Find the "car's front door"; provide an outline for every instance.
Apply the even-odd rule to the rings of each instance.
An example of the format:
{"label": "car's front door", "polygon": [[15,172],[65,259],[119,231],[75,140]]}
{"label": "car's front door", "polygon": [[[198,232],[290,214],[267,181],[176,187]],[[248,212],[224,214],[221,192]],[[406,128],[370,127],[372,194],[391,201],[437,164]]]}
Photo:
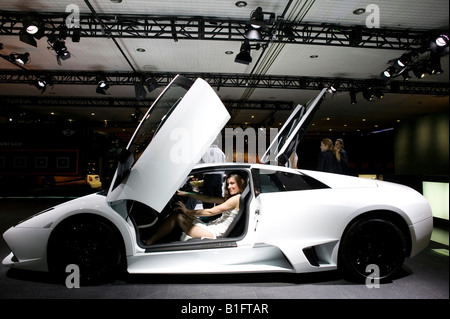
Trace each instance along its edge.
{"label": "car's front door", "polygon": [[270,161],[277,161],[279,165],[284,166],[288,161],[290,156],[296,149],[297,145],[307,129],[312,120],[315,113],[318,109],[323,97],[327,90],[325,87],[315,98],[307,102],[305,106],[299,104],[290,115],[276,136],[272,141],[269,147],[261,159],[261,163],[267,163]]}
{"label": "car's front door", "polygon": [[120,200],[132,200],[141,202],[159,212],[163,209],[169,200],[194,166],[200,161],[201,157],[217,136],[229,119],[230,115],[217,95],[207,82],[201,79],[193,81],[177,75],[164,90],[146,113],[126,148],[121,155],[116,173],[112,181],[107,197],[108,202]]}

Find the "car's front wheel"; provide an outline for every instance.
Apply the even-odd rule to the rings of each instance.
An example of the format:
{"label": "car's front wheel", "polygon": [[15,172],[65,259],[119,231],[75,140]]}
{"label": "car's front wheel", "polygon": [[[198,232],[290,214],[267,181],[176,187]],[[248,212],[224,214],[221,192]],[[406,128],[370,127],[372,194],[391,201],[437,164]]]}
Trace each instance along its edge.
{"label": "car's front wheel", "polygon": [[64,222],[55,229],[50,239],[48,251],[49,265],[50,271],[62,276],[69,276],[65,269],[69,265],[75,265],[79,270],[81,284],[85,285],[101,283],[107,280],[111,280],[120,268],[123,256],[119,237],[117,233],[109,223],[96,218],[89,218],[81,216]]}
{"label": "car's front wheel", "polygon": [[406,253],[406,241],[404,236],[400,229],[392,222],[384,219],[371,218],[357,221],[349,227],[348,231],[344,235],[341,242],[339,267],[349,279],[364,283],[370,275],[370,278],[387,281],[402,267]]}

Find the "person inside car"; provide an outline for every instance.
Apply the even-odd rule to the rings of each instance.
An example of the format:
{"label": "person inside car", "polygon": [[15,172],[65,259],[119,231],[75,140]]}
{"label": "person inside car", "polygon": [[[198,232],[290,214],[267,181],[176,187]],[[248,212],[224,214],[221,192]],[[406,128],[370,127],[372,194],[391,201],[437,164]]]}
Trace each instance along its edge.
{"label": "person inside car", "polygon": [[[151,245],[157,242],[169,234],[177,225],[181,228],[183,232],[180,240],[186,240],[194,238],[207,238],[214,239],[223,235],[239,211],[239,203],[240,195],[246,187],[246,180],[238,173],[233,173],[228,175],[226,180],[227,186],[227,191],[225,197],[209,197],[205,195],[178,191],[178,195],[183,196],[188,196],[206,202],[216,203],[217,205],[211,208],[201,209],[188,209],[182,201],[177,202],[178,207],[174,209],[177,214],[173,214],[163,222],[159,229],[148,239],[143,241],[145,245]],[[222,216],[216,219],[206,223],[201,221],[196,217],[203,216],[212,216],[222,214]]]}

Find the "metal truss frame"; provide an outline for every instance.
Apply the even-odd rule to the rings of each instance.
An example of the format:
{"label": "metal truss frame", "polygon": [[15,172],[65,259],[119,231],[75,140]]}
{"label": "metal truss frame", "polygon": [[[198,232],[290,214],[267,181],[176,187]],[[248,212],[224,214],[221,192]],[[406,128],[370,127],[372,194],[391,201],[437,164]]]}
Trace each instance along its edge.
{"label": "metal truss frame", "polygon": [[[232,87],[241,88],[245,87],[271,89],[269,88],[285,89],[317,90],[330,85],[338,86],[338,90],[343,91],[355,90],[356,92],[360,92],[367,88],[376,88],[386,93],[417,94],[426,94],[444,96],[449,96],[449,88],[447,83],[426,82],[412,81],[394,81],[386,82],[382,80],[370,79],[354,79],[334,78],[261,75],[231,74],[199,73],[182,73],[183,76],[194,79],[198,77],[205,79],[210,85],[218,90],[223,87]],[[50,85],[61,85],[65,84],[78,85],[97,85],[97,77],[100,75],[104,76],[109,85],[133,85],[141,81],[147,77],[151,77],[157,82],[159,86],[165,86],[178,74],[172,73],[154,73],[148,74],[126,73],[109,73],[58,71],[27,71],[5,70],[0,73],[0,83],[17,84],[34,84],[37,80],[47,78]]]}
{"label": "metal truss frame", "polygon": [[[171,39],[176,41],[180,39],[189,40],[243,41],[248,21],[234,19],[211,17],[155,16],[145,15],[81,14],[76,26],[70,25],[68,35],[72,36],[76,31],[81,37],[146,38]],[[273,24],[260,42],[276,42],[296,44],[346,46],[370,48],[407,50],[414,47],[420,47],[430,36],[429,31],[397,29],[382,29],[335,25],[331,24],[294,23],[280,19]],[[25,13],[20,12],[0,11],[0,36],[18,36],[23,28],[21,20],[26,17]],[[39,16],[46,25],[45,35],[56,34],[66,23],[67,14],[59,13],[40,13]]]}

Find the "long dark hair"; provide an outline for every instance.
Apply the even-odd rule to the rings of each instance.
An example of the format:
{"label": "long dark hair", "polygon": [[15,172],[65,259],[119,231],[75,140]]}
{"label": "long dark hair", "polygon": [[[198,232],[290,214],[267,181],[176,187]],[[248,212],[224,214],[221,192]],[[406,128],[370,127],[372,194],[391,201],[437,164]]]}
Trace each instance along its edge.
{"label": "long dark hair", "polygon": [[[240,192],[238,193],[242,193],[246,187],[247,185],[247,179],[242,176],[241,172],[232,172],[227,175],[226,180],[228,181],[229,178],[234,178],[236,182],[238,185]],[[228,193],[228,189],[226,187],[226,197],[228,198],[232,196]]]}

